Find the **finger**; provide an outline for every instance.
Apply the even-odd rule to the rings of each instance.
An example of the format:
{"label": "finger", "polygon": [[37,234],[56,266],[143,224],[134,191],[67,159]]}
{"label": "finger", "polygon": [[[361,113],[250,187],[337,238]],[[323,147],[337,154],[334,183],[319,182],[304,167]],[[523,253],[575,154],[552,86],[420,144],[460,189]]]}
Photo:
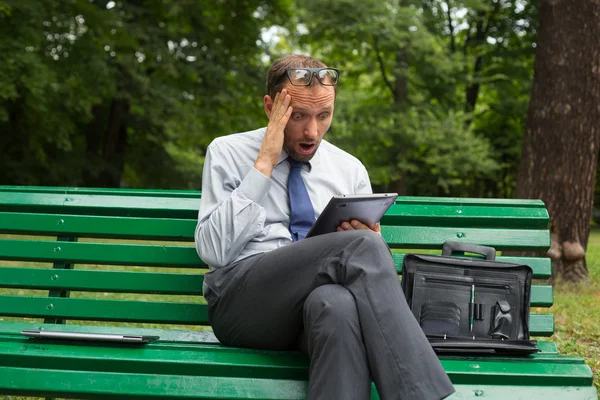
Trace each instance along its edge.
{"label": "finger", "polygon": [[272,114],[272,119],[278,122],[282,117],[284,115],[291,100],[291,96],[287,95],[287,91],[285,90],[276,94],[276,100],[274,101],[271,114]]}
{"label": "finger", "polygon": [[351,226],[355,229],[362,229],[366,230],[367,229],[371,229],[370,227],[357,220],[352,220],[351,222]]}
{"label": "finger", "polygon": [[351,224],[347,222],[343,222],[341,225],[344,230],[351,230],[355,229],[351,226]]}
{"label": "finger", "polygon": [[281,93],[280,101],[278,105],[276,114],[278,119],[283,118],[288,111],[288,107],[290,106],[291,100],[291,96],[286,92]]}
{"label": "finger", "polygon": [[293,108],[290,106],[288,106],[288,108],[283,116],[280,120],[280,124],[284,129],[287,124],[290,118],[293,111]]}

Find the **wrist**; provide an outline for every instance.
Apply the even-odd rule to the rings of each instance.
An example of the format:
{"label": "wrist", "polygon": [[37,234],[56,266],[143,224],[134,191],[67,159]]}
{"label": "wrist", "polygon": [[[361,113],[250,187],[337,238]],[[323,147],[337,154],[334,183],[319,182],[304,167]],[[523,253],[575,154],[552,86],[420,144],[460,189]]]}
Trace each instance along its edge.
{"label": "wrist", "polygon": [[262,158],[259,156],[254,165],[255,168],[265,176],[268,178],[271,176],[274,165],[272,162],[266,161]]}

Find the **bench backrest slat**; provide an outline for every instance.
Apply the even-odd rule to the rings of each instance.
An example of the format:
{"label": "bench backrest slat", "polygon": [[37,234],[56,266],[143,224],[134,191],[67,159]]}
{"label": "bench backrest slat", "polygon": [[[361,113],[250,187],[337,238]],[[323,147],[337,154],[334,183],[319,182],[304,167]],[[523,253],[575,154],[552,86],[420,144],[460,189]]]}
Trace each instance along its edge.
{"label": "bench backrest slat", "polygon": [[481,228],[460,228],[409,226],[382,226],[382,233],[391,248],[407,248],[440,249],[445,241],[459,241],[491,246],[499,250],[540,251],[546,250],[550,244],[550,236],[548,230],[530,230],[508,229],[491,228],[487,229]]}
{"label": "bench backrest slat", "polygon": [[34,235],[67,235],[85,237],[157,240],[189,241],[193,240],[193,236],[196,225],[196,220],[171,218],[156,218],[80,215],[5,212],[0,212],[0,232]]}
{"label": "bench backrest slat", "polygon": [[203,304],[118,300],[108,300],[73,298],[49,297],[0,296],[0,315],[11,316],[25,316],[29,318],[53,318],[75,320],[111,321],[126,322],[155,323],[190,325],[208,325],[207,306]]}
{"label": "bench backrest slat", "polygon": [[127,265],[177,267],[201,267],[206,266],[198,257],[195,247],[189,246],[148,245],[142,244],[70,242],[21,240],[7,239],[9,240],[0,240],[0,259],[41,262],[65,262],[82,264]]}
{"label": "bench backrest slat", "polygon": [[[0,296],[0,315],[33,318],[52,318],[76,320],[153,323],[190,325],[209,325],[207,308],[205,304],[139,301],[46,297]],[[533,314],[530,317],[530,331],[533,336],[550,336],[553,332],[553,315]]]}
{"label": "bench backrest slat", "polygon": [[185,295],[202,296],[203,274],[162,273],[158,272],[134,272],[112,271],[58,269],[42,268],[26,268],[0,267],[1,274],[0,287],[16,289],[59,290],[93,292],[137,293]]}
{"label": "bench backrest slat", "polygon": [[[534,278],[541,279],[546,279],[551,277],[551,261],[549,258],[535,257],[525,257],[503,256],[497,256],[495,261],[511,263],[521,263],[529,265],[532,269]],[[396,267],[400,274],[404,258],[406,253],[394,252],[393,256]]]}
{"label": "bench backrest slat", "polygon": [[[175,274],[148,272],[97,271],[87,270],[66,270],[31,268],[21,268],[1,267],[3,276],[0,282],[0,288],[47,290],[59,290],[89,292],[137,293],[158,294],[187,295],[202,296],[202,290],[203,274]],[[548,307],[553,304],[553,296],[552,287],[545,285],[537,285],[532,287],[531,296],[531,306],[536,307]]]}

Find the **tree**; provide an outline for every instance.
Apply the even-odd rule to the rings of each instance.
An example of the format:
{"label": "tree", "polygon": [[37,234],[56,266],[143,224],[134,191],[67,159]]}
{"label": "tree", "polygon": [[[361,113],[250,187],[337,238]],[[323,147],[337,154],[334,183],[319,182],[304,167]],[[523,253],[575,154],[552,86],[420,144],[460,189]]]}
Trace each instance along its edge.
{"label": "tree", "polygon": [[523,0],[366,0],[359,2],[344,0],[308,0],[299,2],[301,21],[306,27],[300,48],[342,68],[342,80],[336,117],[329,139],[360,156],[367,166],[374,185],[381,190],[392,190],[413,195],[510,197],[514,195],[521,140],[524,131],[533,65],[537,15],[537,4]]}
{"label": "tree", "polygon": [[541,198],[549,209],[552,238],[552,247],[549,253],[553,260],[553,277],[561,276],[567,281],[582,281],[588,274],[585,256],[589,235],[592,214],[597,162],[600,143],[600,7],[600,0],[540,0],[540,25],[536,51],[534,84],[530,103],[527,130],[523,143],[521,160],[518,177],[517,196],[523,198]]}
{"label": "tree", "polygon": [[0,0],[0,184],[161,187],[166,188],[199,188],[204,149],[214,137],[255,126],[261,111],[264,78],[263,49],[258,43],[263,26],[278,22],[287,14],[288,0],[237,0],[216,2],[209,0],[166,0],[158,2],[135,0],[112,1],[104,0]]}

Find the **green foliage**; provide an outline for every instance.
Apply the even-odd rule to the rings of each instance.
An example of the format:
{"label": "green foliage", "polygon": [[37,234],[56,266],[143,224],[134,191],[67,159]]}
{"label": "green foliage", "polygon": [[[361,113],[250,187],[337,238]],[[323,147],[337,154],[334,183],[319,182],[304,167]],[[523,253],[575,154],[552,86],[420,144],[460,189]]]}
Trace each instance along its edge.
{"label": "green foliage", "polygon": [[[514,192],[521,140],[524,130],[532,76],[538,5],[528,0],[367,0],[359,2],[347,0],[245,0],[225,1],[167,0],[163,2],[75,0],[0,0],[0,152],[0,183],[25,184],[199,188],[204,150],[214,137],[258,127],[267,122],[262,109],[265,73],[270,60],[291,52],[307,52],[343,70],[334,124],[328,139],[359,156],[368,167],[375,189],[394,189],[406,194],[511,197]],[[265,32],[277,34],[270,41]]]}
{"label": "green foliage", "polygon": [[[0,52],[4,60],[0,63],[0,130],[5,133],[0,140],[0,149],[6,156],[0,162],[2,183],[39,184],[98,185],[125,184],[149,187],[198,187],[203,151],[213,137],[248,128],[259,119],[264,70],[261,48],[256,45],[262,26],[277,22],[286,16],[287,1],[247,0],[228,2],[185,0],[155,2],[125,1],[116,2],[79,0],[66,2],[55,0],[11,0],[0,3]],[[237,107],[248,112],[232,111],[232,105]]]}
{"label": "green foliage", "polygon": [[335,126],[330,139],[344,147],[354,150],[368,166],[375,186],[417,195],[458,195],[510,197],[514,191],[521,139],[523,134],[533,66],[533,46],[537,8],[528,2],[503,0],[499,1],[476,0],[451,2],[435,0],[417,1],[402,0],[350,2],[333,0],[323,1],[309,0],[299,20],[306,24],[305,35],[300,35],[299,46],[343,70]]}

